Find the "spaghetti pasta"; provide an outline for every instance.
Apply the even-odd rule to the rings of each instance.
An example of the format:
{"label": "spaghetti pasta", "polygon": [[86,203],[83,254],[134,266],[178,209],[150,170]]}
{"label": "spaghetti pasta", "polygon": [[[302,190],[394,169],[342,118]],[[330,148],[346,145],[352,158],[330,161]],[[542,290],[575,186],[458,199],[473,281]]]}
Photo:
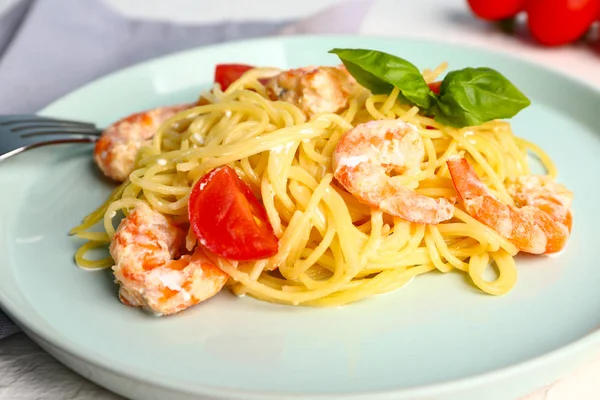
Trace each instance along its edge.
{"label": "spaghetti pasta", "polygon": [[[247,294],[264,301],[294,305],[317,306],[340,306],[371,296],[396,290],[420,275],[428,273],[466,273],[478,289],[493,295],[504,295],[516,285],[517,273],[514,257],[519,250],[515,244],[465,211],[461,204],[456,204],[452,219],[433,225],[418,225],[362,204],[335,181],[332,166],[332,154],[342,134],[360,123],[384,119],[402,120],[414,126],[422,138],[425,154],[417,174],[406,179],[406,185],[420,194],[436,198],[456,199],[456,193],[446,162],[453,157],[464,157],[496,196],[507,205],[515,203],[504,182],[529,173],[528,153],[534,153],[553,177],[557,171],[550,158],[537,146],[515,136],[508,122],[496,120],[462,129],[447,126],[418,112],[419,108],[399,101],[397,87],[388,94],[373,94],[358,84],[349,96],[348,106],[338,113],[320,113],[309,118],[293,103],[270,99],[263,81],[279,71],[257,67],[251,70],[223,91],[217,85],[202,97],[209,103],[181,111],[162,124],[149,144],[139,151],[134,170],[101,206],[70,232],[87,241],[74,257],[82,268],[99,268],[109,266],[108,260],[90,261],[84,255],[91,248],[107,245],[115,233],[114,220],[121,210],[125,215],[140,202],[188,227],[188,204],[191,188],[209,171],[223,165],[230,165],[261,199],[279,244],[278,253],[267,259],[248,262],[237,262],[209,253],[211,260],[230,277],[227,286],[236,295]],[[422,73],[426,81],[432,83],[445,68],[445,64]],[[199,244],[191,227],[185,240],[188,252]],[[497,279],[490,281],[483,277],[490,264],[498,271]],[[96,223],[103,223],[103,233],[90,233]]]}

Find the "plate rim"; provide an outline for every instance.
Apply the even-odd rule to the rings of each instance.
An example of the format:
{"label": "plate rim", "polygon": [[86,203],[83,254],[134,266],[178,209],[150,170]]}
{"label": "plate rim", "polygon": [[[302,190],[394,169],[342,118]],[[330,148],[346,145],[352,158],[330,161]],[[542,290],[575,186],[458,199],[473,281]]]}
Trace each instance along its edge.
{"label": "plate rim", "polygon": [[[529,359],[513,364],[486,372],[431,384],[410,386],[399,389],[372,391],[364,391],[350,394],[342,393],[327,393],[295,394],[276,392],[249,391],[217,386],[198,385],[180,382],[176,384],[156,374],[148,375],[131,371],[103,356],[89,353],[85,347],[67,341],[61,335],[47,332],[37,328],[36,316],[20,312],[5,293],[0,290],[0,305],[4,312],[23,327],[24,332],[29,331],[52,346],[84,362],[99,368],[108,370],[130,379],[177,392],[225,398],[229,396],[243,395],[247,399],[266,399],[299,400],[314,397],[325,399],[336,399],[340,398],[358,400],[381,398],[391,399],[398,395],[407,398],[423,396],[436,396],[474,388],[517,376],[573,356],[581,352],[600,344],[600,330],[596,330],[563,346]],[[571,86],[590,91],[600,99],[600,88],[578,77],[533,61],[521,59],[509,53],[476,45],[466,45],[428,38],[418,38],[405,36],[327,34],[268,36],[257,38],[233,41],[195,47],[166,54],[139,62],[97,78],[61,96],[38,111],[40,115],[52,116],[55,107],[95,85],[101,85],[119,75],[128,73],[143,66],[160,62],[198,52],[210,52],[216,49],[243,45],[256,46],[262,43],[281,42],[285,43],[306,42],[322,39],[338,39],[348,41],[354,39],[379,41],[383,42],[400,41],[438,45],[446,45],[463,51],[483,53],[502,58],[513,64],[519,64],[544,71],[554,77],[564,80]]]}

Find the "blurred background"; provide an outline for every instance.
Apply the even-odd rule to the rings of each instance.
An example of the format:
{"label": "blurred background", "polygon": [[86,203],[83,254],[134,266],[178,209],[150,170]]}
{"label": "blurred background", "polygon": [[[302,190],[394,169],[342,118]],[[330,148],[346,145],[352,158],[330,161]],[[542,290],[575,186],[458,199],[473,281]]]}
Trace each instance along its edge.
{"label": "blurred background", "polygon": [[33,112],[87,82],[110,72],[147,59],[188,48],[245,38],[289,34],[347,33],[373,35],[416,37],[482,47],[508,53],[555,69],[600,86],[598,27],[600,0],[306,0],[300,1],[260,0],[225,0],[211,1],[181,0],[0,0],[0,111],[5,112]]}
{"label": "blurred background", "polygon": [[[0,0],[0,113],[31,113],[84,84],[118,69],[158,56],[189,48],[252,37],[300,34],[352,34],[415,37],[486,48],[504,53],[552,68],[600,88],[600,49],[598,30],[600,15],[600,0],[308,0],[296,1],[272,0]],[[17,331],[0,312],[0,399],[115,399],[119,398],[84,380],[56,362],[20,332],[2,340],[4,335]],[[590,400],[600,398],[597,382],[600,377],[600,362],[595,362],[552,386],[531,395],[527,400]]]}

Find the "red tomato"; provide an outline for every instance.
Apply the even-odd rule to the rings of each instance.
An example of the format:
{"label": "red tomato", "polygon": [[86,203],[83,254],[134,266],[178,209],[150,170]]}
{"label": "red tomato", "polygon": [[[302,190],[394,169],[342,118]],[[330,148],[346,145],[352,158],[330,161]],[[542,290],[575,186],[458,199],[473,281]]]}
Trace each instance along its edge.
{"label": "red tomato", "polygon": [[553,46],[566,44],[578,39],[586,32],[598,15],[600,6],[600,0],[529,0],[527,4],[526,11],[528,15],[528,26],[531,33],[534,38],[544,45]]}
{"label": "red tomato", "polygon": [[255,67],[243,64],[217,64],[215,70],[214,81],[220,84],[222,90],[224,90],[235,81],[241,77],[245,72]]}
{"label": "red tomato", "polygon": [[493,21],[497,21],[512,17],[516,15],[525,8],[525,4],[527,0],[468,0],[469,5],[474,14],[483,19]]}
{"label": "red tomato", "polygon": [[234,260],[245,261],[266,258],[276,254],[278,250],[278,241],[269,223],[265,209],[253,194],[250,188],[237,174],[234,169],[228,166],[224,166],[215,169],[204,175],[192,189],[188,204],[188,213],[191,226],[201,244],[217,255]]}
{"label": "red tomato", "polygon": [[442,83],[442,81],[437,81],[435,82],[429,83],[428,85],[431,91],[439,95]]}
{"label": "red tomato", "polygon": [[[438,95],[440,94],[441,84],[442,86],[442,81],[436,81],[428,84],[429,87],[431,91]],[[431,130],[435,129],[434,127],[430,126],[426,126],[426,129]]]}

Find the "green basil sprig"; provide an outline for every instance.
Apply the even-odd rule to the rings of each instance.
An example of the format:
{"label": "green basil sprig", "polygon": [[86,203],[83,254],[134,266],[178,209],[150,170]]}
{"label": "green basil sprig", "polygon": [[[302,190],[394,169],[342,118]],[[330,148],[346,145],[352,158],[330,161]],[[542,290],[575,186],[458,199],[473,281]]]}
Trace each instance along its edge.
{"label": "green basil sprig", "polygon": [[454,126],[469,126],[478,125],[484,122],[496,119],[511,118],[524,108],[530,105],[530,100],[514,86],[511,82],[498,72],[492,69],[483,67],[481,68],[468,68],[448,73],[442,83],[437,104],[433,111],[436,120],[444,124]]}
{"label": "green basil sprig", "polygon": [[418,106],[427,115],[432,116],[441,123],[458,128],[479,125],[490,120],[510,118],[531,104],[530,100],[506,78],[497,71],[490,68],[468,68],[449,72],[443,80],[438,96],[427,85],[417,67],[402,58],[378,51],[361,49],[334,49],[329,52],[336,54],[342,61],[351,75],[363,86],[370,90],[373,94],[389,94],[396,86],[400,91],[400,101]]}
{"label": "green basil sprig", "polygon": [[404,59],[385,53],[371,50],[353,49],[334,49],[329,52],[338,55],[351,75],[363,86],[369,89],[374,94],[389,94],[395,86],[400,89],[401,97],[422,108],[429,109],[436,103],[435,95],[429,88],[418,68]]}

